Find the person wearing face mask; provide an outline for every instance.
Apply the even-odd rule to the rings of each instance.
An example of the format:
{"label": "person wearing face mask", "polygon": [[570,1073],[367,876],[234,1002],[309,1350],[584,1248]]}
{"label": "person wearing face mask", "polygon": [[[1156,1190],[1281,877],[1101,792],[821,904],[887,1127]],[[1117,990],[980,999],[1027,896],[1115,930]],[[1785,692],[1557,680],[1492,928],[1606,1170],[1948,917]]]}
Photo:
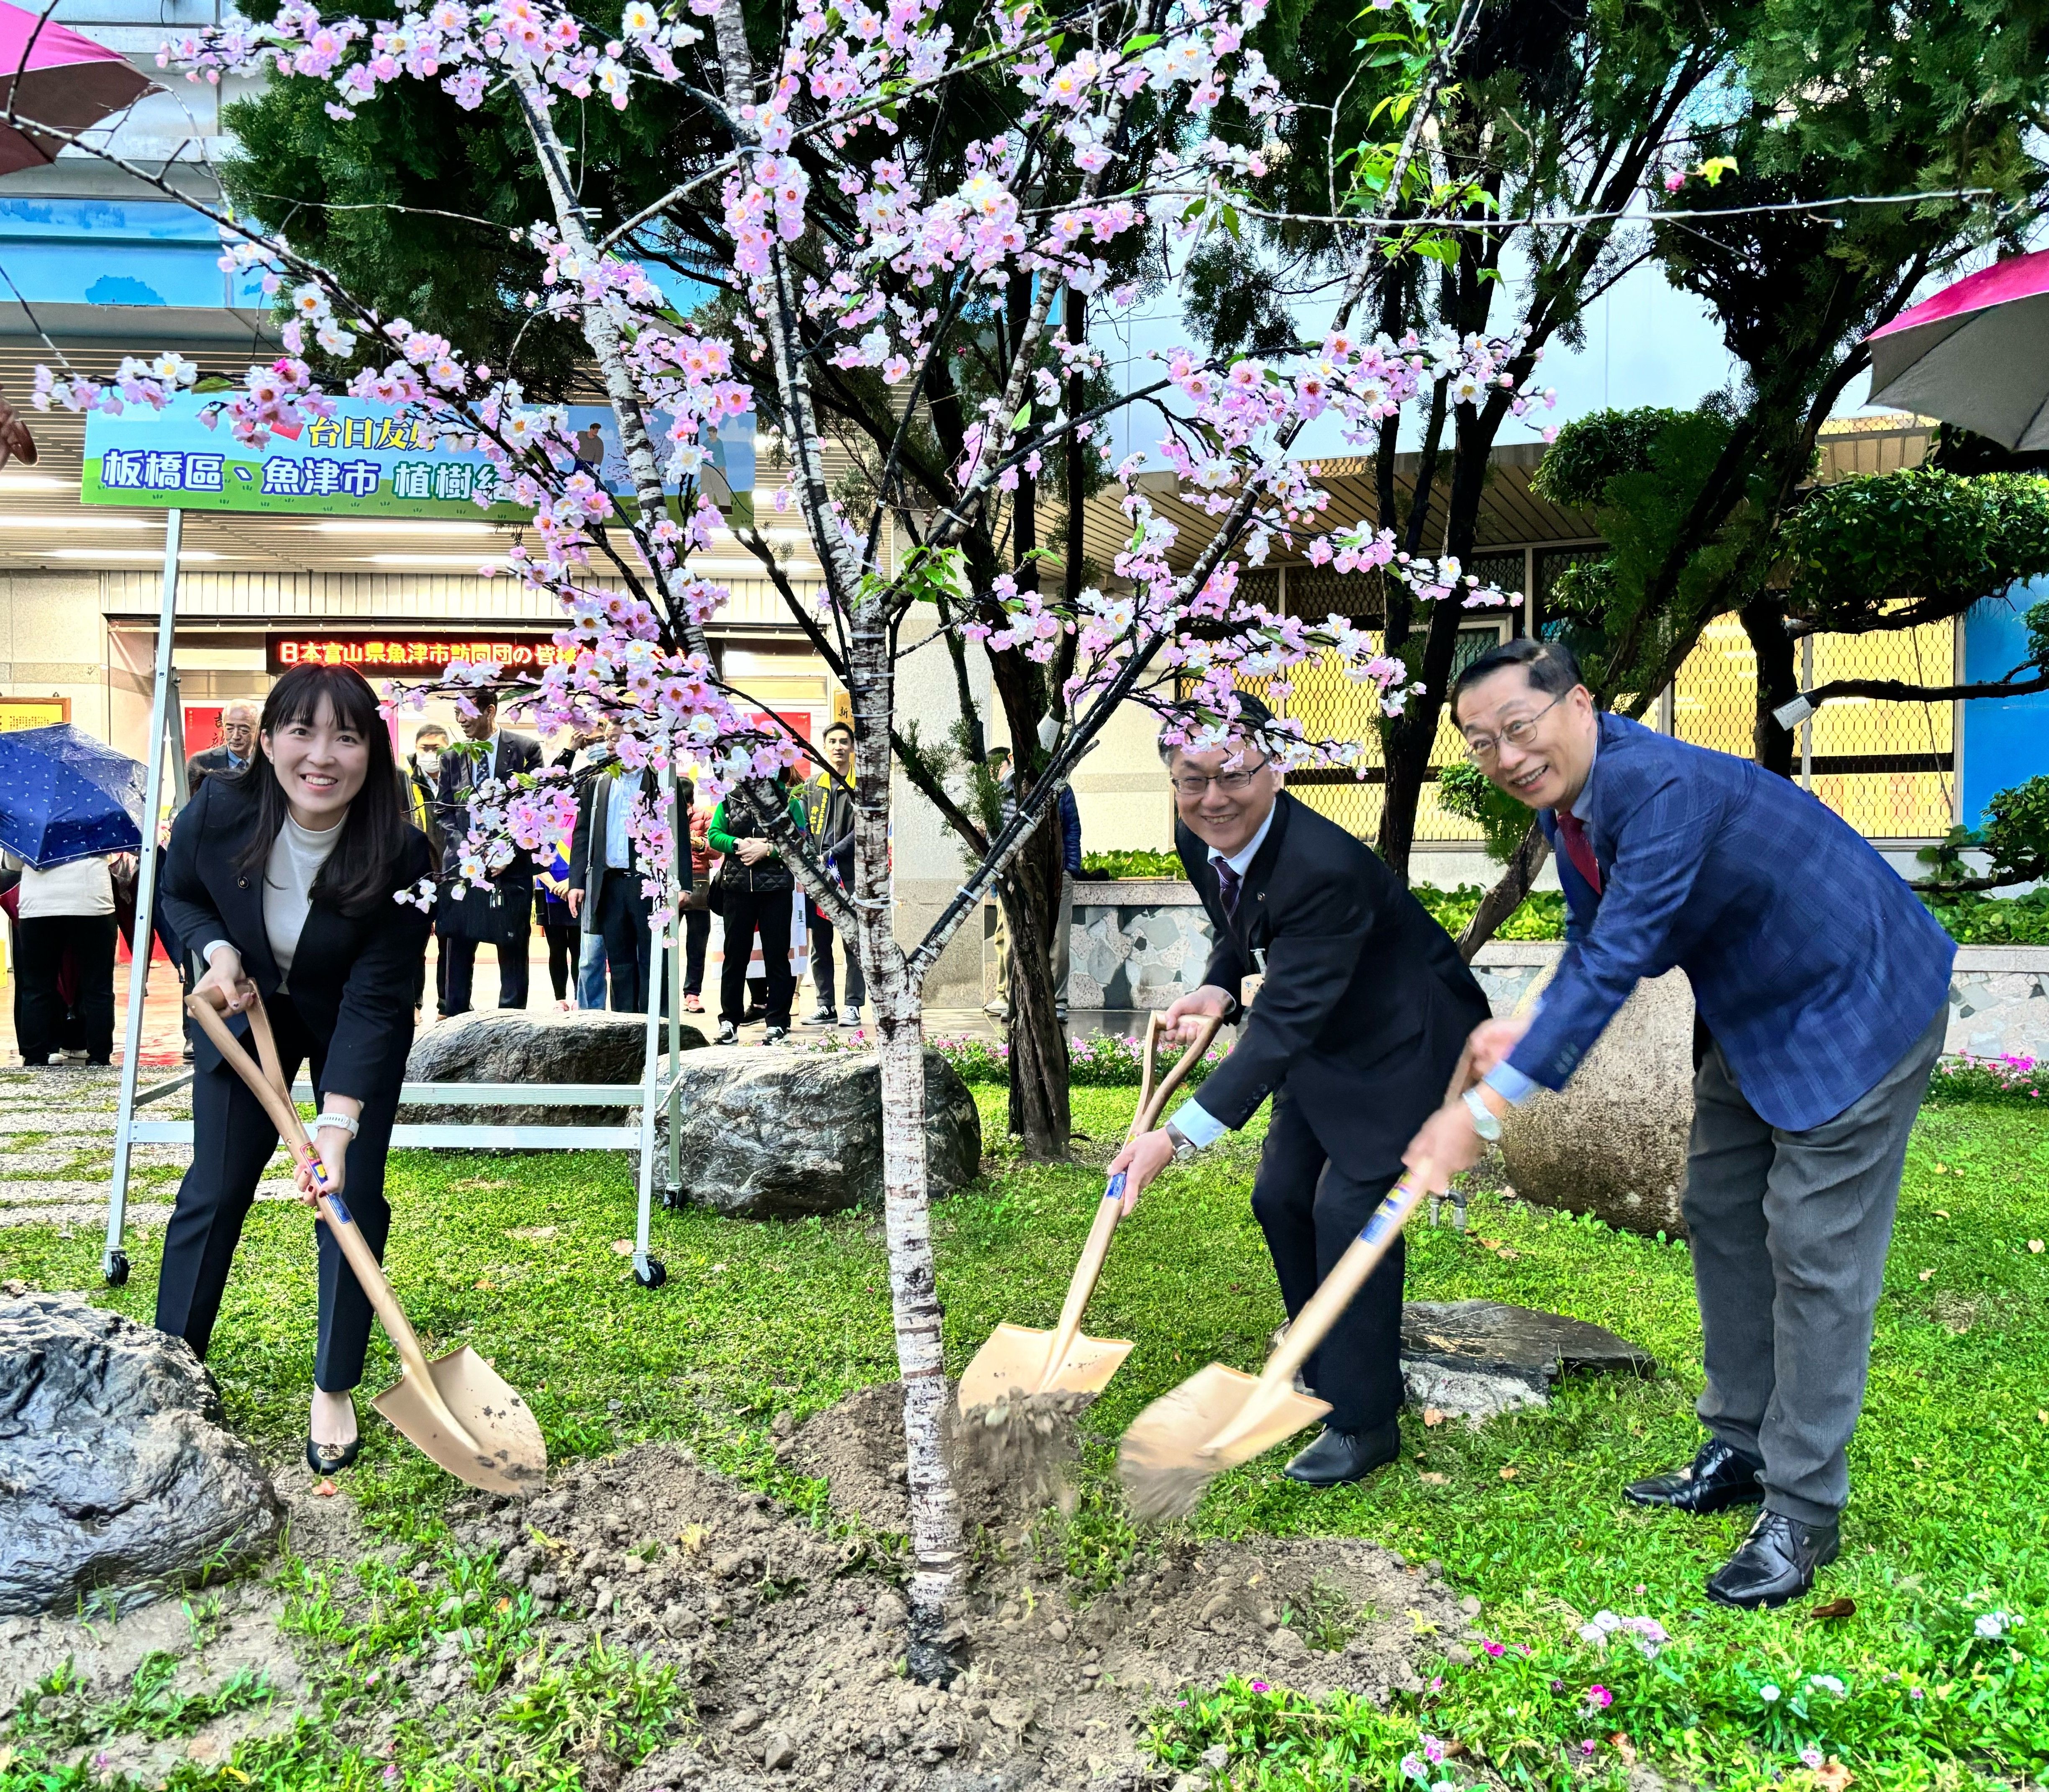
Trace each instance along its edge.
{"label": "person wearing face mask", "polygon": [[[208,966],[194,993],[220,1003],[238,1032],[251,997],[261,993],[288,1079],[308,1063],[320,1110],[309,1129],[332,1192],[343,1192],[364,1238],[381,1260],[391,1221],[383,1188],[385,1158],[414,1032],[414,998],[430,923],[423,908],[394,900],[431,876],[434,862],[424,834],[408,822],[391,746],[371,686],[348,667],[301,666],[284,675],[264,704],[253,761],[239,776],[210,776],[173,824],[165,868],[165,905],[174,927]],[[240,1233],[278,1135],[255,1095],[195,1026],[194,1153],[165,1234],[155,1323],[205,1358]],[[320,1325],[305,1458],[320,1475],[348,1466],[360,1447],[351,1391],[361,1378],[371,1310],[324,1223],[317,1223]],[[301,1168],[297,1184],[310,1206],[313,1180]]]}

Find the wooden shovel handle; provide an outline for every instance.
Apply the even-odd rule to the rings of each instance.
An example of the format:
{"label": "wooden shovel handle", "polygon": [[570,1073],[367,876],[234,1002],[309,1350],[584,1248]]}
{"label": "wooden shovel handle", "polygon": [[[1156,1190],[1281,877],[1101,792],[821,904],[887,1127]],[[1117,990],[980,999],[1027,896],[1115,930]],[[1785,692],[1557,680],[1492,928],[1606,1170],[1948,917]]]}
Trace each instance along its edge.
{"label": "wooden shovel handle", "polygon": [[[1237,1420],[1219,1433],[1207,1448],[1225,1448],[1264,1418],[1273,1397],[1288,1386],[1382,1261],[1427,1193],[1433,1166],[1425,1164],[1409,1170],[1382,1200],[1362,1230],[1288,1327],[1285,1338],[1265,1365],[1254,1391],[1245,1401]],[[1469,1055],[1463,1051],[1447,1089],[1446,1105],[1462,1094],[1469,1078]]]}
{"label": "wooden shovel handle", "polygon": [[1152,1086],[1158,1037],[1163,1028],[1157,1013],[1149,1018],[1145,1048],[1145,1061],[1140,1107],[1127,1137],[1126,1143],[1158,1125],[1168,1101],[1209,1048],[1223,1023],[1221,1017],[1203,1017],[1196,1040],[1185,1049],[1172,1069],[1155,1090]]}
{"label": "wooden shovel handle", "polygon": [[[325,1183],[325,1168],[309,1140],[283,1079],[273,1032],[260,998],[253,999],[246,1011],[263,1062],[260,1067],[228,1028],[219,1009],[203,997],[196,994],[186,999],[186,1009],[259,1100],[294,1160],[310,1168],[317,1183]],[[369,1246],[356,1224],[341,1196],[321,1191],[317,1196],[318,1209],[406,1367],[431,1399],[434,1387],[422,1348]],[[451,1415],[445,1421],[466,1439],[467,1434]]]}
{"label": "wooden shovel handle", "polygon": [[[1055,1374],[1079,1334],[1082,1319],[1099,1277],[1120,1219],[1125,1177],[1121,1174],[1110,1179],[1101,1201],[1056,1324],[1045,1375]],[[1156,1126],[1168,1099],[1211,1044],[1222,1023],[1220,1017],[1206,1017],[1196,1040],[1187,1048],[1164,1080],[1153,1088],[1158,1040],[1163,1029],[1159,1013],[1149,1016],[1144,1044],[1140,1108],[1127,1134],[1126,1144]]]}

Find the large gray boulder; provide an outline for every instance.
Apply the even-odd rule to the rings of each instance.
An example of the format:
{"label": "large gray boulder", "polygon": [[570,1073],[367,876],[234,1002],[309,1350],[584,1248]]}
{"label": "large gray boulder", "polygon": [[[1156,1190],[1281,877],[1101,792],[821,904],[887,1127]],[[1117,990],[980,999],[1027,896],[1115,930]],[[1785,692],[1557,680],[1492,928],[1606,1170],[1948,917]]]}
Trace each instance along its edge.
{"label": "large gray boulder", "polygon": [[[640,1083],[645,1070],[645,1015],[577,1010],[570,1012],[480,1011],[443,1020],[418,1034],[409,1055],[406,1079],[411,1082],[526,1084]],[[412,1124],[476,1123],[499,1125],[601,1125],[623,1124],[628,1109],[536,1104],[500,1106],[423,1106],[402,1110],[401,1119]],[[706,1048],[706,1040],[697,1028],[686,1024],[679,1029],[682,1047],[692,1051]],[[666,1050],[667,1023],[663,1020],[661,1036]]]}
{"label": "large gray boulder", "polygon": [[227,1431],[215,1385],[185,1343],[65,1294],[33,1292],[0,1300],[0,1615],[73,1611],[83,1596],[102,1589],[125,1605],[148,1600],[205,1571],[216,1573],[269,1548],[283,1524],[283,1506],[251,1450]]}
{"label": "large gray boulder", "polygon": [[[813,1051],[777,1048],[715,1045],[683,1060],[679,1125],[680,1201],[711,1207],[729,1217],[795,1219],[880,1203],[882,1197],[882,1133],[879,1064],[873,1052],[862,1050]],[[927,1183],[933,1198],[951,1193],[978,1174],[982,1133],[975,1101],[959,1075],[937,1051],[924,1051]]]}
{"label": "large gray boulder", "polygon": [[[1561,1093],[1538,1092],[1504,1121],[1502,1148],[1517,1195],[1542,1205],[1596,1215],[1612,1226],[1645,1234],[1683,1233],[1681,1203],[1692,1117],[1693,1000],[1685,973],[1675,970],[1640,983]],[[1543,986],[1542,980],[1525,993],[1517,1011],[1525,1010]]]}

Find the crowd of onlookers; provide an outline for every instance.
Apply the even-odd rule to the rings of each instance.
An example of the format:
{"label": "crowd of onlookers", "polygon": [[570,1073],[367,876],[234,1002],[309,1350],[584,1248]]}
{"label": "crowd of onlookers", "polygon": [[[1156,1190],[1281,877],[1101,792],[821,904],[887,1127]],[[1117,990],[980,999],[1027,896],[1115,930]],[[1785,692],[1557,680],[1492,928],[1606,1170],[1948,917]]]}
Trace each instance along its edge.
{"label": "crowd of onlookers", "polygon": [[[667,1014],[667,989],[658,988],[644,868],[632,825],[636,800],[658,817],[663,795],[654,772],[626,771],[605,733],[573,736],[550,752],[533,737],[502,727],[488,703],[458,725],[474,748],[453,750],[449,731],[436,722],[417,727],[402,771],[410,819],[427,836],[441,876],[436,908],[433,1002],[440,1017],[472,1009],[480,946],[496,961],[499,1009],[527,1006],[532,932],[544,937],[553,999],[558,1008],[645,1013],[651,999]],[[859,1028],[866,993],[858,954],[798,888],[749,796],[739,792],[714,805],[696,802],[690,780],[678,779],[670,823],[688,846],[688,879],[682,900],[682,1011],[706,1013],[704,983],[715,917],[721,923],[721,973],[713,995],[721,1044],[758,1020],[772,1044],[791,1030],[799,970],[807,965],[814,995],[806,1026]],[[122,854],[92,857],[43,871],[26,866],[0,871],[0,904],[14,920],[15,1029],[23,1062],[34,1066],[64,1057],[111,1062],[116,938],[133,936],[135,860]],[[480,892],[457,876],[473,790],[487,775],[504,782],[546,765],[568,771],[577,819],[570,842],[545,861],[518,851]],[[791,825],[809,839],[818,859],[850,889],[853,874],[853,733],[837,721],[824,730],[817,768],[802,781],[778,777]],[[223,710],[219,743],[186,762],[189,791],[211,776],[239,776],[258,753],[255,707],[238,702]],[[1054,939],[1053,979],[1063,1006],[1072,884],[1067,879]],[[1063,861],[1069,878],[1080,869],[1080,826],[1071,794],[1061,793]],[[997,996],[989,1012],[1008,1017],[1008,938],[998,923]],[[182,955],[159,914],[156,929],[174,962]],[[415,1004],[425,1012],[425,971]]]}
{"label": "crowd of onlookers", "polygon": [[[678,779],[671,800],[652,771],[626,769],[605,733],[573,736],[549,756],[533,737],[499,728],[495,709],[484,706],[458,725],[483,751],[452,751],[447,731],[431,723],[416,729],[406,769],[412,816],[434,845],[444,877],[437,911],[436,1010],[445,1017],[472,1008],[477,947],[488,944],[498,963],[500,1008],[527,1005],[530,935],[537,927],[546,939],[553,997],[558,1007],[644,1013],[651,1001],[668,1012],[654,955],[647,869],[633,824],[636,810],[688,842],[688,875],[682,900],[682,1011],[705,1013],[704,982],[715,915],[720,920],[722,966],[717,994],[719,1041],[730,1044],[742,1025],[764,1021],[766,1044],[785,1039],[792,1026],[797,966],[808,962],[816,1001],[806,1024],[858,1028],[865,993],[857,957],[839,941],[845,981],[837,987],[833,926],[804,896],[769,836],[768,820],[743,792],[712,805],[697,802],[689,779]],[[577,818],[568,845],[544,862],[519,851],[493,875],[488,892],[468,888],[457,877],[472,791],[487,775],[504,781],[547,765],[569,772]],[[835,721],[821,741],[822,764],[802,783],[777,777],[790,824],[813,842],[818,857],[849,887],[853,876],[852,729]]]}

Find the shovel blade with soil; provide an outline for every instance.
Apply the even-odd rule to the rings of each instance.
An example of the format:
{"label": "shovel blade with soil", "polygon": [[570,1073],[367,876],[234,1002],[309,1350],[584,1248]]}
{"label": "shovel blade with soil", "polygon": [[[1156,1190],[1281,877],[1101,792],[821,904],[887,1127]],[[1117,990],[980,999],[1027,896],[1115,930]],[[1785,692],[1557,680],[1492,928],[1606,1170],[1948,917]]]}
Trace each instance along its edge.
{"label": "shovel blade with soil", "polygon": [[536,1491],[546,1474],[546,1445],[531,1410],[486,1361],[465,1346],[424,1364],[426,1382],[409,1368],[399,1382],[371,1402],[383,1417],[438,1466],[474,1487],[501,1493],[523,1494]]}
{"label": "shovel blade with soil", "polygon": [[1052,1355],[1056,1333],[1001,1323],[962,1374],[958,1389],[958,1405],[962,1413],[994,1405],[1007,1398],[1052,1391],[1097,1395],[1107,1385],[1135,1345],[1129,1340],[1093,1339],[1079,1333],[1056,1362]]}
{"label": "shovel blade with soil", "polygon": [[187,998],[186,1009],[259,1100],[295,1162],[309,1169],[319,1189],[317,1209],[393,1344],[404,1368],[401,1381],[372,1402],[379,1413],[436,1464],[472,1487],[514,1495],[537,1491],[545,1478],[547,1452],[537,1422],[523,1400],[484,1359],[465,1347],[430,1363],[372,1251],[352,1218],[342,1194],[326,1192],[327,1176],[293,1102],[262,1000],[252,993],[246,1010],[261,1064],[233,1034],[215,1003],[197,994]]}
{"label": "shovel blade with soil", "polygon": [[[1080,1324],[1119,1222],[1125,1180],[1121,1173],[1110,1179],[1056,1326],[1051,1331],[1001,1323],[968,1365],[958,1382],[958,1409],[964,1415],[1011,1401],[1051,1394],[1073,1394],[1094,1397],[1108,1384],[1134,1346],[1129,1340],[1093,1339],[1080,1333]],[[1209,1047],[1222,1023],[1217,1017],[1203,1020],[1197,1036],[1157,1090],[1153,1086],[1162,1018],[1157,1012],[1149,1017],[1143,1051],[1142,1080],[1137,1108],[1126,1143],[1157,1126],[1169,1097]]]}
{"label": "shovel blade with soil", "polygon": [[1213,1363],[1148,1406],[1127,1430],[1119,1448],[1119,1470],[1133,1509],[1142,1517],[1160,1520],[1192,1514],[1212,1478],[1250,1460],[1330,1411],[1328,1403],[1293,1392],[1293,1378],[1363,1286],[1425,1196],[1429,1173],[1421,1168],[1404,1176],[1376,1208],[1359,1234],[1288,1327],[1286,1335],[1258,1377]]}

